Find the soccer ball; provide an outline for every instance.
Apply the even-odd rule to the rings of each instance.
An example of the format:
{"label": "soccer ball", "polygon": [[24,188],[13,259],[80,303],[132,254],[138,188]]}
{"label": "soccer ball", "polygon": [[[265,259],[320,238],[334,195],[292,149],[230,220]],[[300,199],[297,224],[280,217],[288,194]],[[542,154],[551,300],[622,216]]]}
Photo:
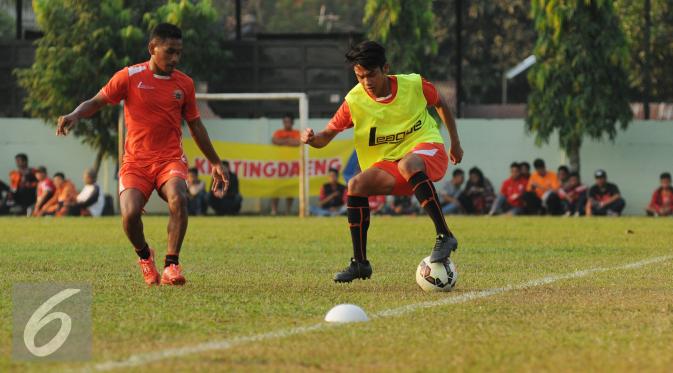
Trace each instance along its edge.
{"label": "soccer ball", "polygon": [[430,257],[428,256],[421,261],[417,268],[416,275],[416,282],[425,292],[448,291],[452,290],[456,283],[458,275],[454,264],[448,257],[445,262],[431,263],[430,261]]}

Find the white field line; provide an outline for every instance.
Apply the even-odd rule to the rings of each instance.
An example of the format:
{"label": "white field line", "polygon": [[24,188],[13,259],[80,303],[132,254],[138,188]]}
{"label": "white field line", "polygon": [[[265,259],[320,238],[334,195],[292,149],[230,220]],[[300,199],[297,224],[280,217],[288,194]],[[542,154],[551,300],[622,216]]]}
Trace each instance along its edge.
{"label": "white field line", "polygon": [[[172,348],[159,351],[133,355],[124,360],[110,361],[97,364],[85,369],[85,371],[104,371],[127,368],[144,365],[162,360],[211,351],[226,350],[243,344],[290,337],[338,326],[342,326],[346,324],[321,322],[311,325],[277,330],[265,333],[236,337],[177,348]],[[414,312],[421,309],[461,303],[489,297],[508,292],[542,286],[563,280],[581,278],[592,274],[610,271],[641,268],[648,265],[660,263],[673,259],[673,255],[650,258],[619,266],[594,268],[558,275],[552,275],[515,285],[478,291],[473,291],[439,300],[412,304],[380,311],[372,315],[371,318],[379,318],[399,316]]]}

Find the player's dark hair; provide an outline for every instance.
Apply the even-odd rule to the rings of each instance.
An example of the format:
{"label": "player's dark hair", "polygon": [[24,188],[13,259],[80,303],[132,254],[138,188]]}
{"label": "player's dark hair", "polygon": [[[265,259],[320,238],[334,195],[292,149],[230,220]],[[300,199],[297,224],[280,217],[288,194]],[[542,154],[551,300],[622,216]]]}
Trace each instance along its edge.
{"label": "player's dark hair", "polygon": [[529,171],[530,169],[530,164],[526,161],[524,161],[519,163],[519,166],[523,168],[524,167],[526,167]]}
{"label": "player's dark hair", "polygon": [[464,175],[464,171],[462,169],[458,168],[453,171],[452,176],[454,177],[458,175]]}
{"label": "player's dark hair", "polygon": [[153,29],[150,35],[150,40],[157,39],[163,40],[168,39],[182,39],[182,33],[180,28],[175,25],[168,23],[160,23]]}
{"label": "player's dark hair", "polygon": [[283,119],[285,118],[289,118],[290,120],[294,121],[294,116],[293,114],[288,112],[284,114]]}
{"label": "player's dark hair", "polygon": [[28,158],[26,154],[24,153],[20,153],[15,156],[15,159],[19,158],[23,160],[24,162],[28,162]]}
{"label": "player's dark hair", "polygon": [[533,165],[535,169],[542,168],[546,168],[544,160],[543,160],[539,158],[534,160]]}
{"label": "player's dark hair", "polygon": [[55,177],[59,177],[63,179],[65,179],[65,176],[63,172],[57,172],[53,175],[54,179]]}
{"label": "player's dark hair", "polygon": [[230,164],[229,161],[225,160],[222,160],[222,165],[228,167],[226,168],[230,168]]}
{"label": "player's dark hair", "polygon": [[198,175],[198,169],[196,167],[192,167],[188,169],[188,172],[192,174]]}
{"label": "player's dark hair", "polygon": [[570,171],[568,167],[564,165],[562,165],[558,167],[557,171],[559,172],[563,170],[564,171],[567,173],[571,172]]}
{"label": "player's dark hair", "polygon": [[666,179],[671,180],[671,174],[669,172],[665,172],[660,175],[660,179]]}
{"label": "player's dark hair", "polygon": [[35,170],[38,172],[44,173],[47,174],[47,170],[45,166],[40,166]]}
{"label": "player's dark hair", "polygon": [[572,177],[577,177],[579,179],[580,177],[578,172],[574,171],[569,173],[569,178]]}
{"label": "player's dark hair", "polygon": [[335,173],[338,177],[339,173],[339,169],[337,168],[332,167],[330,168],[329,168],[328,172],[333,173]]}
{"label": "player's dark hair", "polygon": [[377,68],[383,68],[386,63],[385,48],[376,42],[372,41],[364,41],[352,47],[345,55],[347,61],[353,66],[360,65],[369,70]]}
{"label": "player's dark hair", "polygon": [[472,175],[477,175],[478,179],[478,181],[474,184],[481,187],[483,187],[485,183],[484,180],[484,176],[482,171],[477,167],[473,167],[469,170],[469,174]]}
{"label": "player's dark hair", "polygon": [[520,166],[520,164],[516,162],[512,162],[510,165],[510,168],[519,168]]}

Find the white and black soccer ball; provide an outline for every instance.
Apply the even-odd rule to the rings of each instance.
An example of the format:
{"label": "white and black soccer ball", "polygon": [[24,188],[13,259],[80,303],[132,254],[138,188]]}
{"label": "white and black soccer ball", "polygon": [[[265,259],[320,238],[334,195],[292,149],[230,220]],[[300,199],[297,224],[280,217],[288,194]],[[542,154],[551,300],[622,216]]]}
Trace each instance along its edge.
{"label": "white and black soccer ball", "polygon": [[421,261],[417,268],[416,275],[416,282],[425,292],[448,291],[452,290],[456,283],[458,275],[454,263],[448,258],[445,262],[430,263],[430,255]]}

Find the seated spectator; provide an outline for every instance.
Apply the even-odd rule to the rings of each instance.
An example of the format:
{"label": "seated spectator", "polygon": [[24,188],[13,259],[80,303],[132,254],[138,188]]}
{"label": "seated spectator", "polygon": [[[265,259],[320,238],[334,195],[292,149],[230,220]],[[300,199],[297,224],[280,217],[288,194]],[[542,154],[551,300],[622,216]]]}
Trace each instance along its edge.
{"label": "seated spectator", "polygon": [[562,165],[557,168],[557,178],[559,182],[561,188],[563,187],[566,182],[568,182],[570,171],[568,167],[564,165]]}
{"label": "seated spectator", "polygon": [[604,216],[619,216],[624,208],[625,206],[625,202],[621,197],[619,189],[616,185],[607,181],[607,175],[605,171],[600,169],[595,172],[595,178],[596,184],[589,189],[588,198],[586,205],[586,215],[589,216],[595,215]]}
{"label": "seated spectator", "polygon": [[389,210],[391,215],[416,215],[419,211],[418,206],[414,204],[414,199],[410,196],[394,196],[393,199],[392,205]]}
{"label": "seated spectator", "polygon": [[453,171],[451,180],[444,185],[443,188],[435,188],[437,189],[444,214],[458,214],[462,209],[459,201],[459,197],[462,192],[461,187],[464,181],[464,171],[458,168]]}
{"label": "seated spectator", "polygon": [[42,210],[43,206],[55,193],[55,187],[52,180],[48,177],[46,167],[40,166],[36,171],[35,176],[38,181],[36,193],[36,201],[34,206],[30,214],[34,216],[39,216],[38,213]]}
{"label": "seated spectator", "polygon": [[509,215],[518,215],[522,213],[523,209],[523,196],[525,192],[527,184],[527,179],[525,179],[521,173],[519,164],[515,162],[510,165],[510,177],[503,182],[500,190],[500,194],[493,205],[489,213],[489,215],[499,214],[505,212]]}
{"label": "seated spectator", "polygon": [[490,181],[484,177],[482,172],[478,167],[474,167],[469,170],[468,176],[469,174],[468,180],[463,191],[459,197],[460,203],[467,214],[471,214],[480,215],[488,213],[495,198],[494,190]]}
{"label": "seated spectator", "polygon": [[561,199],[566,215],[583,216],[585,212],[583,207],[586,205],[587,193],[587,187],[581,183],[579,174],[576,172],[570,172],[566,183],[562,187],[559,191],[559,195]]}
{"label": "seated spectator", "polygon": [[646,210],[648,216],[673,216],[673,188],[671,185],[671,173],[665,172],[660,175],[660,187],[654,191],[649,205]]}
{"label": "seated spectator", "polygon": [[347,192],[346,186],[338,182],[339,170],[334,168],[330,168],[328,173],[329,181],[321,186],[318,206],[311,206],[310,211],[312,215],[321,216],[334,216],[341,215],[346,213],[346,207],[345,203]]}
{"label": "seated spectator", "polygon": [[529,179],[524,197],[524,212],[527,214],[534,214],[547,213],[553,215],[561,215],[564,213],[561,201],[557,193],[561,186],[555,173],[546,169],[545,162],[541,159],[535,159],[534,164],[535,172],[532,173]]}
{"label": "seated spectator", "polygon": [[205,189],[205,183],[198,178],[198,169],[194,167],[189,169],[187,181],[188,191],[188,215],[204,215],[207,209],[207,195]]}
{"label": "seated spectator", "polygon": [[213,191],[210,192],[208,197],[210,206],[214,211],[216,215],[237,215],[240,211],[242,203],[242,197],[239,193],[239,182],[236,173],[230,170],[230,165],[228,161],[224,160],[223,159],[222,164],[225,172],[229,173],[229,186],[224,196],[220,198],[214,195]]}
{"label": "seated spectator", "polygon": [[25,215],[29,209],[36,201],[36,194],[37,180],[35,176],[35,170],[29,167],[28,162],[28,158],[26,154],[20,153],[15,156],[15,160],[17,169],[10,172],[9,177],[10,177],[9,192],[6,198],[6,206],[11,214]]}
{"label": "seated spectator", "polygon": [[97,174],[95,170],[91,168],[84,171],[83,178],[84,186],[76,198],[73,204],[68,206],[68,215],[73,216],[87,216],[98,217],[102,215],[105,205],[105,197],[100,187],[96,182],[97,178]]}
{"label": "seated spectator", "polygon": [[530,164],[526,161],[524,161],[519,163],[522,177],[526,180],[528,180],[530,177]]}
{"label": "seated spectator", "polygon": [[386,209],[386,196],[384,195],[379,195],[377,196],[369,196],[368,199],[370,211],[370,214],[374,214],[379,215],[383,213]]}
{"label": "seated spectator", "polygon": [[55,188],[55,193],[42,207],[40,211],[36,211],[36,216],[43,216],[47,215],[56,216],[63,216],[67,215],[69,206],[75,203],[77,195],[77,191],[75,185],[69,180],[67,180],[62,172],[56,172],[53,177],[53,181]]}
{"label": "seated spectator", "polygon": [[8,185],[6,184],[1,180],[0,181],[0,215],[4,215],[8,213],[9,211],[9,207],[7,203],[10,189]]}

